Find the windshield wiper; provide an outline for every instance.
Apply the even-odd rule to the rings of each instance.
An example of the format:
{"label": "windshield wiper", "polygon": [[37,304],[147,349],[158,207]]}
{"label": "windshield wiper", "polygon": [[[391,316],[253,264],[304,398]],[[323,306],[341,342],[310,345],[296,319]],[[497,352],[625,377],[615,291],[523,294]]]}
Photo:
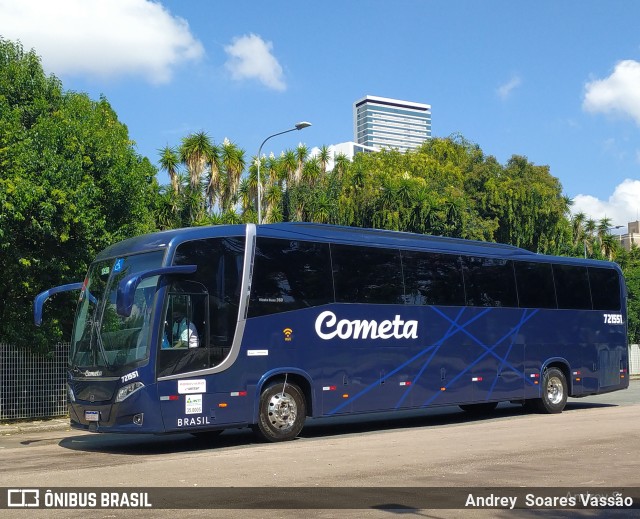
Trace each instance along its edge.
{"label": "windshield wiper", "polygon": [[112,369],[112,365],[109,362],[106,355],[106,351],[104,347],[104,343],[103,343],[99,327],[99,322],[95,320],[92,324],[94,328],[94,332],[96,337],[99,348],[99,352],[101,353],[104,363],[107,368]]}

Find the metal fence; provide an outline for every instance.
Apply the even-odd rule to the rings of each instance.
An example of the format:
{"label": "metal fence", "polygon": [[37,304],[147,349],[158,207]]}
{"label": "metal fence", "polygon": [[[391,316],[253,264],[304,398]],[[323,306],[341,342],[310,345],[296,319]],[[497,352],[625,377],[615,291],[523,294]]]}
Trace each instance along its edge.
{"label": "metal fence", "polygon": [[47,418],[67,415],[66,394],[66,370],[70,343],[60,343],[47,355],[37,355],[11,345],[0,344],[0,420],[31,418]]}
{"label": "metal fence", "polygon": [[629,348],[629,371],[631,375],[640,375],[640,345],[636,344],[632,344]]}

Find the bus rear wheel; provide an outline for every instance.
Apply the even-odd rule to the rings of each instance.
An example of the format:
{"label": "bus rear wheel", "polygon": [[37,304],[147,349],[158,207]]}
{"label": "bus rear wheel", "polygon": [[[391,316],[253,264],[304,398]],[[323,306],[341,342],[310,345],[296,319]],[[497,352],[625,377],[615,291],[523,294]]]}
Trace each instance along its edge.
{"label": "bus rear wheel", "polygon": [[529,402],[529,405],[539,412],[553,414],[562,412],[566,404],[568,395],[568,387],[565,376],[561,370],[557,368],[549,368],[544,372],[542,384],[542,397]]}
{"label": "bus rear wheel", "polygon": [[303,427],[306,416],[306,402],[302,391],[296,384],[288,383],[277,383],[267,387],[262,393],[260,399],[258,422],[254,430],[261,438],[270,442],[275,442],[291,440],[298,436]]}

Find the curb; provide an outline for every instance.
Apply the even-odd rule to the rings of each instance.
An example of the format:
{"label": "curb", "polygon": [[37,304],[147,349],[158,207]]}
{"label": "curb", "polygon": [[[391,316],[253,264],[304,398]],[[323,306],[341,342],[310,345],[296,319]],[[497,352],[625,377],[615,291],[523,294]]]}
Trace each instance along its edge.
{"label": "curb", "polygon": [[0,436],[6,436],[16,434],[21,434],[33,432],[54,431],[59,431],[70,430],[69,418],[61,418],[28,422],[29,421],[0,424]]}

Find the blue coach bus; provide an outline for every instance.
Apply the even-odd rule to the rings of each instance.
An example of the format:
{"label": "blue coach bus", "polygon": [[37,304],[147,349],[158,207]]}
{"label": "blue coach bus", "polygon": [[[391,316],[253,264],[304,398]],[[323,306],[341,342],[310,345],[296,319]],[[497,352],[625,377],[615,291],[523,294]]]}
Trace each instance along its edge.
{"label": "blue coach bus", "polygon": [[300,432],[307,418],[450,405],[469,411],[489,411],[502,401],[518,402],[541,412],[560,413],[568,399],[627,388],[626,287],[620,270],[615,263],[540,255],[512,246],[414,234],[303,223],[218,226],[170,230],[125,240],[102,251],[90,266],[85,282],[53,288],[37,296],[34,307],[36,323],[41,322],[44,300],[63,290],[81,289],[68,367],[68,396],[71,427],[99,432],[215,434],[225,429],[250,426],[267,441],[293,440]]}

